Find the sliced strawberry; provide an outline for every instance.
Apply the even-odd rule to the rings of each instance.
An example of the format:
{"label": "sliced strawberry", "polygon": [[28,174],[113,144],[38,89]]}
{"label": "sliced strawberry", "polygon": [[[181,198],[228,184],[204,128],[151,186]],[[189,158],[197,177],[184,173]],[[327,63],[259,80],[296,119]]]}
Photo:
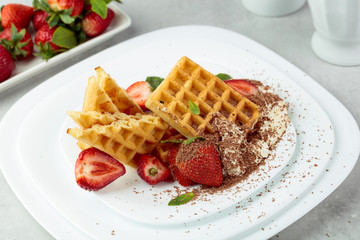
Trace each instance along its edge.
{"label": "sliced strawberry", "polygon": [[1,23],[4,28],[5,28],[11,27],[12,22],[16,27],[21,28],[27,28],[31,20],[33,13],[33,8],[25,5],[19,4],[6,4],[1,10]]}
{"label": "sliced strawberry", "polygon": [[[210,144],[202,145],[195,149],[190,159],[183,159],[181,160],[177,159],[176,165],[182,174],[189,178],[191,180],[197,183],[203,184],[209,186],[220,186],[223,182],[223,174],[220,160],[219,155],[214,145]],[[197,144],[196,142],[191,144]],[[181,152],[178,153],[181,154]]]}
{"label": "sliced strawberry", "polygon": [[48,13],[42,10],[37,10],[39,11],[35,11],[34,16],[33,14],[32,22],[35,29],[35,30],[39,30],[42,26],[42,25],[47,24],[46,19],[49,15]]}
{"label": "sliced strawberry", "polygon": [[139,164],[137,170],[138,175],[146,182],[151,185],[154,185],[162,181],[164,181],[168,179],[171,174],[171,173],[168,167],[161,162],[158,158],[151,154],[141,154],[139,160]]}
{"label": "sliced strawberry", "polygon": [[27,29],[21,29],[14,26],[16,25],[11,25],[13,26],[9,28],[5,28],[0,34],[0,44],[4,46],[9,52],[12,56],[14,60],[18,60],[25,59],[31,56],[33,52],[33,42],[31,36],[28,31],[25,30]]}
{"label": "sliced strawberry", "polygon": [[15,68],[15,64],[13,60],[11,55],[6,48],[1,45],[0,46],[0,83],[4,81],[10,77],[12,72]]}
{"label": "sliced strawberry", "polygon": [[168,155],[169,167],[174,176],[179,183],[181,185],[185,187],[191,186],[195,184],[197,184],[191,180],[180,172],[176,165],[176,159],[179,147],[173,146],[175,147],[170,148],[168,152]]}
{"label": "sliced strawberry", "polygon": [[144,110],[146,110],[145,103],[152,93],[152,91],[151,87],[149,83],[145,81],[138,81],[140,82],[136,82],[127,88],[126,91],[133,100]]}
{"label": "sliced strawberry", "polygon": [[85,34],[89,37],[94,37],[99,35],[105,31],[106,29],[110,24],[115,15],[113,11],[112,10],[108,8],[107,11],[107,15],[105,19],[101,18],[97,13],[93,12],[92,11],[87,14],[86,15],[82,21],[82,28]]}
{"label": "sliced strawberry", "polygon": [[95,148],[89,148],[82,151],[79,155],[75,165],[75,171],[76,181],[79,186],[85,190],[94,191],[98,190],[106,186],[118,178],[126,173],[126,170],[123,164],[122,164],[114,158],[107,154]]}
{"label": "sliced strawberry", "polygon": [[241,94],[246,97],[252,95],[254,95],[258,93],[258,91],[257,87],[253,84],[244,79],[230,79],[232,80],[223,81],[230,86],[235,90]]}

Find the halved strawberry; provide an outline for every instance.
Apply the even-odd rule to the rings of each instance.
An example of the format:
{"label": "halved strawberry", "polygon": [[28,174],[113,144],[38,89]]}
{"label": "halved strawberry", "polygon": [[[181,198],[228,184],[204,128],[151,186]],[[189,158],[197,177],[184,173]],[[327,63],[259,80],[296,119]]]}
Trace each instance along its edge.
{"label": "halved strawberry", "polygon": [[159,160],[158,158],[151,154],[141,154],[139,158],[139,163],[137,168],[137,172],[140,177],[146,182],[151,185],[154,185],[160,182],[168,179],[171,174],[171,173],[168,167]]}
{"label": "halved strawberry", "polygon": [[244,79],[230,79],[232,80],[223,81],[230,86],[235,90],[241,94],[246,97],[252,95],[254,95],[258,93],[258,91],[257,87],[253,84]]}
{"label": "halved strawberry", "polygon": [[179,147],[175,146],[169,149],[168,154],[169,167],[174,176],[179,183],[181,185],[185,187],[191,186],[195,184],[197,184],[191,180],[180,172],[176,165],[176,159]]}
{"label": "halved strawberry", "polygon": [[24,29],[17,28],[13,23],[12,26],[8,28],[5,28],[0,34],[0,44],[4,46],[9,52],[14,60],[18,60],[25,59],[31,56],[33,52],[33,42],[31,36],[27,30],[23,28]]}
{"label": "halved strawberry", "polygon": [[[214,145],[210,144],[201,145],[197,148],[195,148],[191,158],[179,161],[177,159],[176,165],[182,174],[189,178],[191,180],[197,183],[203,184],[209,186],[220,186],[223,182],[223,174],[220,160],[219,155]],[[191,144],[197,144],[196,142]]]}
{"label": "halved strawberry", "polygon": [[118,178],[126,173],[124,165],[109,155],[95,148],[89,148],[82,151],[79,155],[75,165],[75,171],[76,181],[79,186],[85,190],[94,191],[98,190],[106,186]]}
{"label": "halved strawberry", "polygon": [[149,83],[145,81],[138,81],[140,82],[136,82],[127,88],[126,91],[133,100],[144,110],[146,110],[145,103],[152,93],[152,91],[151,87]]}
{"label": "halved strawberry", "polygon": [[1,8],[1,23],[4,28],[12,27],[11,26],[13,23],[16,27],[21,28],[27,28],[31,20],[33,13],[33,8],[22,4],[8,4]]}

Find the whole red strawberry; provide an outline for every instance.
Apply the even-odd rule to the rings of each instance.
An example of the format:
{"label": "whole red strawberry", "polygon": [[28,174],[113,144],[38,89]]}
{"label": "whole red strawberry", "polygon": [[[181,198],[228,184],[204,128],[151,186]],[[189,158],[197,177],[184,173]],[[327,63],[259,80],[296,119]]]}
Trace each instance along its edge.
{"label": "whole red strawberry", "polygon": [[83,189],[91,191],[95,191],[100,189],[106,186],[118,178],[126,173],[124,165],[109,155],[95,148],[89,148],[82,151],[79,155],[75,165],[75,175],[77,184]]}
{"label": "whole red strawberry", "polygon": [[0,82],[2,82],[10,77],[12,72],[15,68],[15,64],[10,53],[8,52],[6,48],[1,45],[0,46]]}
{"label": "whole red strawberry", "polygon": [[21,28],[27,28],[32,18],[33,12],[33,8],[25,5],[19,4],[6,4],[1,10],[1,21],[3,28],[6,28],[11,27],[12,22],[16,27]]}
{"label": "whole red strawberry", "polygon": [[26,29],[24,29],[16,28],[15,25],[11,25],[13,26],[9,28],[5,28],[0,34],[0,44],[1,44],[9,51],[12,56],[14,60],[20,60],[25,59],[31,56],[33,52],[33,42],[31,36]]}
{"label": "whole red strawberry", "polygon": [[158,158],[151,154],[141,154],[138,160],[138,163],[137,172],[140,177],[150,185],[154,185],[162,181],[166,180],[170,177],[171,173],[167,166],[162,163]]}
{"label": "whole red strawberry", "polygon": [[179,183],[181,185],[185,187],[190,186],[195,184],[195,183],[183,174],[180,171],[177,167],[176,164],[176,159],[179,147],[175,146],[169,149],[168,154],[169,167],[174,176]]}
{"label": "whole red strawberry", "polygon": [[[180,162],[178,158],[176,164],[181,173],[188,177],[191,181],[209,186],[220,186],[223,182],[223,174],[220,160],[219,155],[214,145],[210,144],[201,144],[194,152],[192,156],[188,159],[180,160]],[[196,142],[191,144],[197,144]]]}
{"label": "whole red strawberry", "polygon": [[39,11],[35,11],[34,16],[33,14],[32,22],[35,29],[35,30],[39,30],[42,26],[42,25],[47,24],[46,19],[49,15],[48,13],[42,10],[37,10]]}
{"label": "whole red strawberry", "polygon": [[99,35],[105,31],[106,29],[110,24],[115,15],[113,11],[112,10],[108,8],[107,11],[107,15],[105,19],[101,18],[97,13],[93,12],[92,11],[87,14],[82,21],[82,28],[85,34],[89,37],[94,37]]}
{"label": "whole red strawberry", "polygon": [[84,7],[84,0],[48,0],[49,5],[51,9],[55,11],[59,11],[66,10],[72,8],[72,12],[70,16],[79,16],[81,13]]}
{"label": "whole red strawberry", "polygon": [[39,53],[35,54],[38,56],[42,56],[42,58],[46,60],[49,59],[54,56],[61,51],[61,48],[52,42],[52,37],[57,27],[49,28],[49,24],[45,24],[36,32],[35,37],[35,45],[37,45],[39,49]]}

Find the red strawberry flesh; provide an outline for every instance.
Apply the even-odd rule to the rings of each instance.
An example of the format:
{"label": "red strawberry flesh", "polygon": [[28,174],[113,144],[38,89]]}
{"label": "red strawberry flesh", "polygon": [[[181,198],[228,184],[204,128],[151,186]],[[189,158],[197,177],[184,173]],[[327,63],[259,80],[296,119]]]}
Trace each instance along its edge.
{"label": "red strawberry flesh", "polygon": [[133,100],[144,110],[146,110],[145,103],[152,93],[151,87],[149,83],[145,81],[138,81],[140,82],[136,82],[127,88],[126,91]]}
{"label": "red strawberry flesh", "polygon": [[258,90],[256,86],[248,81],[244,79],[230,79],[232,80],[223,81],[230,86],[235,90],[241,94],[246,97],[257,94],[258,92]]}
{"label": "red strawberry flesh", "polygon": [[176,165],[176,159],[179,147],[173,147],[169,149],[168,154],[169,167],[174,176],[179,183],[181,185],[185,187],[191,186],[195,184],[195,183],[179,171],[179,170]]}
{"label": "red strawberry flesh", "polygon": [[92,191],[96,191],[103,188],[118,178],[126,173],[124,165],[109,155],[95,148],[91,148],[84,150],[80,153],[75,165],[75,171],[76,181],[78,185],[82,188],[86,190]]}
{"label": "red strawberry flesh", "polygon": [[166,180],[170,177],[171,173],[168,167],[158,159],[158,158],[151,154],[142,154],[139,158],[139,164],[137,170],[138,175],[146,182],[151,185],[154,185],[162,181]]}

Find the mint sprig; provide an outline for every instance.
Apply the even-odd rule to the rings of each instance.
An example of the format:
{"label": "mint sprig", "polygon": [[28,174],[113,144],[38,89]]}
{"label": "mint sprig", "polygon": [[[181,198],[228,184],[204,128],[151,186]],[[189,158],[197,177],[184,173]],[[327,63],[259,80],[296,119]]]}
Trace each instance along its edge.
{"label": "mint sprig", "polygon": [[197,139],[201,140],[202,141],[206,140],[205,138],[201,137],[192,137],[194,138],[189,138],[186,140],[162,140],[161,143],[185,143],[183,144],[187,145],[193,142]]}
{"label": "mint sprig", "polygon": [[198,115],[200,114],[200,110],[199,108],[193,101],[189,100],[188,101],[188,105],[190,110],[193,114]]}
{"label": "mint sprig", "polygon": [[232,79],[233,78],[229,75],[224,73],[220,73],[216,75],[218,78],[224,81]]}
{"label": "mint sprig", "polygon": [[186,193],[179,196],[175,198],[170,201],[169,200],[168,206],[177,206],[182,205],[187,203],[194,197],[194,193],[190,192],[188,193]]}
{"label": "mint sprig", "polygon": [[153,91],[163,82],[164,78],[159,77],[155,76],[148,76],[145,81],[149,83]]}

